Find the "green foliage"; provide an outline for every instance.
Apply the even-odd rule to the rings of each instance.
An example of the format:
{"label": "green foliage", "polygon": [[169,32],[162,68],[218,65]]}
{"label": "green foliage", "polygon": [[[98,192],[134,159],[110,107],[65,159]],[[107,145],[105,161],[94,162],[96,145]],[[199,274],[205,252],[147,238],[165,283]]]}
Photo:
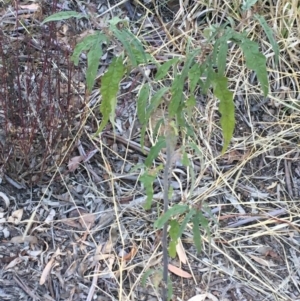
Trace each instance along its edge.
{"label": "green foliage", "polygon": [[101,114],[102,112],[103,117],[102,121],[97,133],[101,132],[106,125],[109,119],[114,126],[115,111],[117,99],[117,94],[119,90],[119,85],[122,78],[125,72],[125,68],[123,64],[123,60],[121,56],[116,58],[114,58],[108,68],[107,72],[103,75],[101,89],[100,89],[102,96],[102,100],[100,108]]}
{"label": "green foliage", "polygon": [[79,63],[80,54],[85,51],[87,51],[87,61],[88,65],[86,73],[87,88],[90,93],[92,90],[97,73],[100,59],[103,54],[102,45],[104,43],[110,42],[107,36],[99,32],[85,37],[81,42],[77,44],[74,50],[73,54],[71,59],[77,67]]}
{"label": "green foliage", "polygon": [[161,165],[154,169],[149,169],[141,175],[140,180],[143,184],[146,190],[146,195],[147,197],[144,206],[145,209],[147,210],[151,208],[153,197],[154,192],[153,191],[153,183],[155,180],[159,171],[163,168],[162,167]]}
{"label": "green foliage", "polygon": [[59,21],[68,19],[73,18],[79,18],[88,17],[84,15],[75,11],[65,11],[63,12],[59,12],[52,15],[46,18],[45,19],[41,24],[44,24],[48,22],[55,21]]}
{"label": "green foliage", "polygon": [[[102,120],[97,133],[101,132],[109,121],[114,125],[115,111],[120,83],[125,74],[133,69],[140,70],[142,64],[154,63],[157,68],[155,78],[150,80],[146,75],[137,98],[137,113],[141,126],[141,145],[144,149],[144,140],[149,120],[161,104],[167,107],[168,116],[162,117],[155,126],[154,135],[156,142],[151,148],[142,168],[144,172],[139,178],[145,188],[147,197],[144,208],[151,209],[154,191],[153,184],[159,172],[163,169],[161,165],[155,168],[151,167],[163,148],[168,146],[169,138],[174,136],[177,140],[179,132],[189,136],[194,136],[190,124],[196,103],[195,91],[206,94],[210,88],[219,102],[220,122],[223,135],[223,143],[222,154],[226,151],[233,135],[235,124],[233,93],[229,89],[226,75],[228,44],[233,42],[240,47],[244,55],[247,68],[255,72],[265,97],[268,93],[268,78],[266,66],[266,58],[260,51],[257,43],[248,38],[246,34],[236,32],[226,24],[220,27],[212,26],[203,33],[214,46],[211,54],[203,56],[200,49],[191,49],[188,43],[186,59],[174,58],[160,64],[145,50],[142,42],[128,29],[127,22],[118,18],[113,18],[110,22],[109,30],[105,34],[99,31],[85,38],[77,44],[71,58],[77,67],[81,53],[86,52],[88,65],[86,73],[87,91],[91,92],[96,78],[100,59],[103,54],[102,46],[116,40],[122,44],[124,50],[119,56],[112,59],[107,71],[101,78],[101,86],[100,91],[102,98],[100,109]],[[168,222],[170,241],[168,251],[170,256],[176,257],[176,245],[189,223],[191,223],[195,245],[198,252],[201,252],[201,234],[200,227],[209,234],[209,225],[207,219],[200,210],[191,207],[186,204],[175,204],[154,222],[155,228],[163,228]],[[255,15],[265,32],[274,50],[276,63],[278,63],[279,49],[271,30],[262,16]],[[72,18],[81,18],[87,16],[71,11],[55,14],[45,19],[43,23]],[[244,0],[241,9],[249,10],[258,0]],[[183,146],[181,151],[183,155],[182,163],[186,166],[190,165],[186,151],[187,146]],[[169,132],[166,136],[159,136],[159,127],[163,123]],[[190,142],[189,146],[201,155],[201,149],[196,145]],[[172,287],[168,282],[168,298],[171,299]],[[154,271],[150,271],[142,277],[143,282]],[[167,78],[168,74],[172,78],[172,82]],[[195,176],[191,174],[193,183]],[[200,54],[201,60],[197,60]]]}
{"label": "green foliage", "polygon": [[279,60],[279,47],[274,37],[274,34],[272,30],[268,25],[264,17],[257,14],[256,14],[253,16],[257,19],[264,30],[270,42],[275,54],[275,63],[277,67]]}

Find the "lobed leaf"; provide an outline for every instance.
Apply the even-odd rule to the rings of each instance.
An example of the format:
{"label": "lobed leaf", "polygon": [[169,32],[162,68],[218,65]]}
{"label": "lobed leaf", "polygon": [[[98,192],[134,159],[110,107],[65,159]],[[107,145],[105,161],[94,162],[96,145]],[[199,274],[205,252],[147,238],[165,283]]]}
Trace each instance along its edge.
{"label": "lobed leaf", "polygon": [[224,139],[222,153],[224,153],[228,146],[233,135],[235,124],[235,118],[234,111],[235,111],[233,99],[233,94],[228,88],[228,83],[227,78],[216,73],[215,72],[213,82],[213,91],[215,96],[220,100],[219,109],[221,116],[220,122],[221,124]]}
{"label": "lobed leaf", "polygon": [[75,11],[62,11],[64,12],[60,12],[53,14],[50,16],[44,19],[44,21],[40,24],[44,24],[48,22],[55,21],[59,21],[69,19],[74,17],[75,18],[80,18],[87,17],[87,16],[82,14]]}
{"label": "lobed leaf", "polygon": [[174,58],[167,61],[163,64],[159,66],[157,72],[155,76],[155,80],[160,80],[165,77],[169,70],[171,66],[177,64],[179,60],[179,58]]}
{"label": "lobed leaf", "polygon": [[156,228],[162,228],[167,221],[173,216],[175,215],[182,214],[188,210],[188,205],[184,205],[176,204],[175,205],[168,209],[169,210],[165,213],[155,221],[154,226]]}
{"label": "lobed leaf", "polygon": [[156,177],[156,173],[147,172],[142,175],[141,174],[140,180],[143,184],[146,190],[146,195],[147,197],[144,206],[145,209],[148,210],[151,208],[153,197],[154,192],[153,191],[153,182],[154,182]]}
{"label": "lobed leaf", "polygon": [[272,29],[269,27],[264,17],[257,14],[255,14],[254,17],[258,20],[260,24],[263,28],[270,42],[272,47],[275,54],[275,64],[278,65],[279,59],[279,48],[278,44],[275,39],[274,36]]}
{"label": "lobed leaf", "polygon": [[174,117],[178,111],[178,109],[183,99],[183,94],[184,82],[182,79],[182,75],[180,74],[178,74],[173,81],[171,89],[171,93],[172,95],[171,100],[168,107],[169,111],[170,118]]}
{"label": "lobed leaf", "polygon": [[193,237],[196,248],[198,253],[201,253],[202,247],[201,243],[202,241],[199,226],[199,218],[197,214],[196,217],[195,215],[192,221],[193,223]]}
{"label": "lobed leaf", "polygon": [[89,51],[87,55],[87,66],[86,75],[87,89],[89,93],[91,93],[94,83],[98,71],[99,61],[103,53],[101,45],[98,44],[98,43],[94,43],[96,44],[93,44]]}
{"label": "lobed leaf", "polygon": [[95,45],[99,45],[100,48],[101,46],[101,44],[109,41],[108,37],[103,34],[99,33],[95,33],[97,34],[90,35],[85,37],[81,42],[76,45],[72,55],[71,58],[71,59],[77,67],[78,67],[80,54],[84,51],[88,51],[90,49]]}
{"label": "lobed leaf", "polygon": [[246,62],[246,66],[250,69],[256,72],[258,80],[260,82],[265,98],[268,94],[268,76],[266,66],[266,58],[263,54],[259,52],[258,44],[246,38],[245,39],[244,38],[240,44],[240,46],[245,56]]}
{"label": "lobed leaf", "polygon": [[145,161],[145,165],[148,167],[150,167],[155,159],[156,158],[157,158],[159,153],[161,150],[161,149],[166,147],[166,138],[161,136],[161,137],[158,138],[158,140],[154,146],[152,146],[147,157]]}
{"label": "lobed leaf", "polygon": [[107,72],[103,75],[101,83],[101,91],[102,99],[100,107],[100,111],[102,114],[103,118],[99,128],[96,134],[102,131],[106,125],[109,119],[111,120],[112,124],[114,124],[115,109],[116,104],[117,94],[119,90],[119,85],[122,78],[125,72],[125,68],[123,64],[123,60],[121,56],[116,58],[114,58],[108,68]]}

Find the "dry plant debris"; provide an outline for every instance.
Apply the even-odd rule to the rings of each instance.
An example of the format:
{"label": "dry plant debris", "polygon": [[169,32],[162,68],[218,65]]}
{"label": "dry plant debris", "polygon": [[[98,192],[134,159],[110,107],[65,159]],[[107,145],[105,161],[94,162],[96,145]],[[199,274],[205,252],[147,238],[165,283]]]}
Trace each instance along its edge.
{"label": "dry plant debris", "polygon": [[[93,137],[101,120],[99,113],[99,81],[89,98],[85,98],[85,80],[86,60],[82,56],[80,66],[76,69],[69,59],[75,44],[92,30],[105,29],[107,20],[115,16],[129,19],[131,29],[147,46],[149,52],[162,62],[174,57],[184,56],[188,37],[192,45],[201,45],[205,40],[204,31],[212,24],[220,24],[229,20],[236,31],[245,30],[260,43],[261,50],[268,58],[268,68],[271,92],[267,99],[262,99],[254,74],[244,68],[242,52],[232,46],[227,62],[227,76],[235,96],[237,126],[228,152],[222,157],[219,152],[221,138],[216,98],[196,95],[197,105],[191,119],[196,138],[193,142],[201,149],[201,154],[190,151],[189,156],[193,160],[194,170],[177,166],[173,169],[171,183],[174,191],[172,202],[179,203],[189,199],[192,205],[205,203],[212,209],[213,217],[210,221],[211,237],[203,235],[203,252],[197,256],[189,227],[177,248],[178,257],[170,261],[169,269],[174,288],[174,300],[204,301],[281,300],[300,300],[299,274],[300,254],[299,212],[300,182],[299,145],[300,116],[299,101],[299,9],[296,1],[259,1],[246,13],[241,13],[238,3],[222,1],[175,1],[171,3],[150,1],[136,2],[130,8],[117,1],[113,2],[45,1],[40,2],[28,1],[24,3],[5,1],[1,3],[0,58],[1,85],[0,114],[1,127],[0,132],[0,179],[0,300],[160,300],[161,232],[153,230],[153,223],[157,217],[157,206],[144,212],[145,191],[138,181],[139,174],[130,170],[145,159],[139,139],[139,126],[136,115],[136,97],[142,78],[135,70],[122,81],[116,114],[116,137],[108,126],[100,137]],[[46,16],[61,10],[72,10],[93,15],[91,19],[70,20],[41,27],[40,23]],[[280,48],[279,65],[275,65],[274,54],[262,29],[252,16],[255,12],[263,15],[274,32]],[[104,73],[111,57],[123,50],[116,44],[109,47],[99,66],[99,76]],[[154,199],[158,204],[162,201],[161,177],[155,183]],[[145,147],[151,147],[153,129],[149,128]],[[143,276],[150,268],[154,272],[144,281]],[[151,66],[145,66],[151,76]]]}

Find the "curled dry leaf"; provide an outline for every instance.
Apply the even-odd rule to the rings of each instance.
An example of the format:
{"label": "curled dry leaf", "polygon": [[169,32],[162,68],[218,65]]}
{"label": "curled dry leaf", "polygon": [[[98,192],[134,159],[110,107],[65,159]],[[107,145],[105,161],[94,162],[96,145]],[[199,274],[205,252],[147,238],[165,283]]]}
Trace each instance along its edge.
{"label": "curled dry leaf", "polygon": [[187,272],[186,272],[179,268],[174,266],[175,265],[168,264],[168,270],[176,275],[177,275],[183,278],[192,278],[192,275]]}
{"label": "curled dry leaf", "polygon": [[10,241],[11,243],[18,244],[26,242],[29,243],[33,244],[37,244],[38,242],[37,238],[34,236],[24,236],[26,237],[20,236],[15,236],[17,237],[13,237]]}
{"label": "curled dry leaf", "polygon": [[46,219],[45,218],[45,223],[48,224],[51,222],[52,222],[56,212],[55,211],[54,209],[51,209]]}
{"label": "curled dry leaf", "polygon": [[128,261],[134,258],[137,252],[137,249],[134,245],[130,251],[130,252],[122,257],[123,260]]}
{"label": "curled dry leaf", "polygon": [[183,246],[182,243],[181,239],[179,237],[176,247],[176,251],[178,256],[180,260],[183,264],[187,264],[187,257]]}
{"label": "curled dry leaf", "polygon": [[260,257],[250,254],[249,256],[255,261],[263,266],[266,266],[270,268],[271,267],[273,267],[278,266],[272,262],[268,260],[266,260]]}
{"label": "curled dry leaf", "polygon": [[43,271],[40,279],[40,283],[38,284],[43,285],[46,281],[47,277],[50,272],[55,260],[55,259],[54,255],[49,262],[47,264]]}
{"label": "curled dry leaf", "polygon": [[1,199],[2,198],[5,204],[6,208],[8,208],[10,204],[9,198],[8,198],[6,194],[0,191],[0,201]]}
{"label": "curled dry leaf", "polygon": [[87,228],[91,229],[94,224],[95,220],[95,214],[89,213],[85,213],[80,216],[79,221],[80,223],[83,228]]}
{"label": "curled dry leaf", "polygon": [[23,209],[19,209],[15,211],[14,211],[10,217],[8,218],[8,222],[13,223],[16,225],[18,225],[20,222],[22,218],[23,213]]}
{"label": "curled dry leaf", "polygon": [[4,269],[5,270],[11,269],[12,268],[24,260],[20,257],[18,257],[16,258],[9,263]]}
{"label": "curled dry leaf", "polygon": [[38,284],[42,285],[44,284],[54,264],[55,260],[56,257],[61,254],[59,247],[56,252],[55,252],[50,260],[45,267],[43,271],[40,279],[40,283]]}
{"label": "curled dry leaf", "polygon": [[68,163],[68,167],[69,171],[73,172],[78,168],[79,164],[83,161],[84,157],[85,156],[76,156],[72,158],[71,158]]}
{"label": "curled dry leaf", "polygon": [[219,301],[219,299],[217,297],[210,293],[207,293],[203,294],[199,294],[187,300],[190,301],[203,301],[208,300],[215,301]]}

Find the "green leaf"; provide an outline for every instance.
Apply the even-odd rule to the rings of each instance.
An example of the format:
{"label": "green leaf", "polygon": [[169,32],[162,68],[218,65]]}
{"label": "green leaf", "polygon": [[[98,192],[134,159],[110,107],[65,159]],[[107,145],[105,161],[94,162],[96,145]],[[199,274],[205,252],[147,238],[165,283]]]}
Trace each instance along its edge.
{"label": "green leaf", "polygon": [[99,61],[103,53],[101,46],[102,45],[96,44],[92,45],[87,55],[87,64],[88,64],[86,73],[87,89],[90,94],[94,85],[95,77],[96,79],[99,63]]}
{"label": "green leaf", "polygon": [[183,99],[183,91],[184,83],[182,79],[182,75],[178,74],[173,81],[172,85],[171,90],[172,95],[171,100],[169,104],[169,112],[170,118],[174,117],[178,111],[179,106]]}
{"label": "green leaf", "polygon": [[235,124],[235,119],[234,110],[233,93],[227,88],[228,84],[227,78],[221,75],[215,73],[213,84],[213,90],[214,94],[220,101],[219,107],[219,111],[222,115],[220,121],[222,129],[224,139],[222,153],[224,153],[228,146],[233,135]]}
{"label": "green leaf", "polygon": [[165,77],[168,72],[170,68],[173,64],[175,65],[179,60],[179,58],[174,58],[167,61],[163,64],[159,66],[156,74],[155,77],[156,80],[160,80]]}
{"label": "green leaf", "polygon": [[169,244],[168,252],[169,252],[170,257],[174,258],[176,255],[176,246],[178,242],[179,232],[180,226],[177,220],[170,220],[170,226],[169,233],[171,240]]}
{"label": "green leaf", "polygon": [[191,68],[189,71],[188,75],[189,81],[189,89],[190,93],[193,93],[195,90],[198,83],[203,72],[203,66],[201,69],[201,66],[199,64],[195,63]]}
{"label": "green leaf", "polygon": [[173,219],[174,220],[170,220],[169,226],[170,225],[169,233],[170,237],[172,240],[176,240],[176,244],[177,242],[178,237],[179,239],[179,234],[180,226],[177,220]]}
{"label": "green leaf", "polygon": [[266,57],[261,53],[259,51],[257,43],[254,42],[248,39],[243,39],[240,45],[245,56],[246,62],[246,66],[250,69],[256,72],[258,80],[260,82],[265,98],[268,94],[268,76],[266,66]]}
{"label": "green leaf", "polygon": [[169,276],[168,279],[168,292],[167,301],[171,301],[173,295],[173,291],[172,282]]}
{"label": "green leaf", "polygon": [[228,47],[227,41],[226,41],[222,43],[221,42],[218,53],[217,60],[218,73],[223,75],[225,72],[226,66],[226,62]]}
{"label": "green leaf", "polygon": [[147,278],[155,271],[152,269],[148,269],[150,270],[145,271],[141,278],[141,283],[142,287],[145,287],[146,285]]}
{"label": "green leaf", "polygon": [[86,17],[88,16],[82,14],[75,11],[66,11],[62,12],[59,12],[52,15],[44,19],[44,21],[40,24],[44,24],[48,22],[55,21],[59,21],[68,19],[73,17],[77,18],[81,18]]}
{"label": "green leaf", "polygon": [[242,9],[243,11],[247,11],[248,10],[254,5],[255,5],[258,0],[243,0]]}
{"label": "green leaf", "polygon": [[78,66],[79,62],[79,58],[81,53],[90,49],[95,45],[99,45],[100,48],[101,46],[101,44],[109,41],[109,39],[104,35],[100,33],[95,33],[97,34],[90,35],[85,37],[81,42],[76,45],[72,55],[70,59],[74,62],[75,66]]}
{"label": "green leaf", "polygon": [[196,211],[195,209],[191,209],[186,215],[180,227],[178,235],[178,238],[182,235],[187,226],[187,225],[191,220],[194,215],[195,215]]}
{"label": "green leaf", "polygon": [[171,240],[169,243],[168,249],[168,253],[171,258],[175,258],[176,256],[176,249],[177,241]]}
{"label": "green leaf", "polygon": [[167,221],[173,216],[175,215],[182,214],[188,210],[188,205],[184,205],[176,204],[169,208],[167,212],[160,217],[155,221],[154,226],[156,228],[162,228]]}
{"label": "green leaf", "polygon": [[155,159],[157,158],[159,153],[161,150],[161,149],[166,147],[166,141],[165,137],[159,137],[159,138],[155,145],[151,147],[151,148],[147,157],[145,161],[145,165],[148,167],[150,167]]}
{"label": "green leaf", "polygon": [[199,219],[197,214],[193,219],[192,221],[193,223],[193,237],[196,248],[198,253],[201,253],[202,248],[201,241],[202,241],[199,226]]}
{"label": "green leaf", "polygon": [[182,157],[181,163],[186,167],[188,167],[190,163],[188,157],[187,153],[184,151]]}
{"label": "green leaf", "polygon": [[163,87],[155,93],[153,97],[152,97],[149,105],[146,110],[146,120],[148,121],[151,115],[157,108],[161,103],[162,101],[162,99],[165,94],[169,89],[168,87]]}
{"label": "green leaf", "polygon": [[140,180],[143,184],[146,190],[146,193],[147,197],[144,206],[145,209],[148,210],[151,208],[153,197],[154,192],[153,191],[153,183],[155,180],[157,175],[155,170],[150,172],[149,171],[140,176]]}
{"label": "green leaf", "polygon": [[270,42],[272,47],[275,54],[275,63],[277,67],[279,60],[279,48],[278,44],[275,39],[274,36],[272,29],[269,27],[264,17],[257,14],[255,14],[254,17],[258,20],[260,24],[263,28]]}
{"label": "green leaf", "polygon": [[147,123],[149,121],[147,120],[146,119],[146,110],[148,103],[150,92],[150,87],[148,83],[146,84],[144,84],[139,93],[137,103],[137,112],[138,118],[141,124],[143,125]]}
{"label": "green leaf", "polygon": [[186,100],[185,104],[189,122],[191,121],[192,115],[194,111],[196,103],[196,99],[194,95],[192,95]]}
{"label": "green leaf", "polygon": [[100,112],[102,113],[103,119],[98,130],[96,134],[102,131],[106,125],[109,119],[111,120],[112,124],[114,124],[115,109],[116,104],[117,94],[119,90],[119,85],[122,78],[125,72],[125,68],[123,64],[123,60],[122,57],[115,57],[112,61],[108,68],[107,72],[103,75],[101,83],[101,89],[102,99],[100,107]]}

